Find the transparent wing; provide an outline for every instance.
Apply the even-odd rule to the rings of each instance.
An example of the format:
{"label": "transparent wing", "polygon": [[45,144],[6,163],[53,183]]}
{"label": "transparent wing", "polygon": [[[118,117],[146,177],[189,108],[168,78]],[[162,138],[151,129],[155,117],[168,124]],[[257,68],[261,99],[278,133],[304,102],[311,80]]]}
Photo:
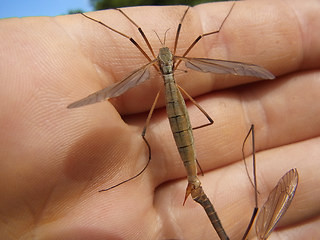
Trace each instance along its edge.
{"label": "transparent wing", "polygon": [[285,213],[291,203],[295,193],[298,183],[298,174],[297,169],[292,169],[286,173],[279,181],[276,186],[271,192],[267,200],[263,206],[258,216],[256,223],[256,232],[258,239],[267,239],[273,230],[280,219]]}
{"label": "transparent wing", "polygon": [[262,67],[256,65],[238,62],[232,61],[221,60],[205,58],[191,58],[175,56],[176,60],[177,59],[183,60],[185,62],[185,66],[191,69],[198,71],[205,72],[209,72],[221,74],[229,74],[247,76],[252,76],[265,79],[273,79],[276,77],[267,70]]}
{"label": "transparent wing", "polygon": [[82,99],[72,103],[67,107],[70,108],[75,108],[91,104],[102,101],[106,99],[116,97],[122,94],[131,88],[138,85],[142,83],[148,79],[150,75],[149,70],[149,68],[156,60],[153,61],[145,65],[134,72],[123,80],[119,82],[115,83],[88,96]]}

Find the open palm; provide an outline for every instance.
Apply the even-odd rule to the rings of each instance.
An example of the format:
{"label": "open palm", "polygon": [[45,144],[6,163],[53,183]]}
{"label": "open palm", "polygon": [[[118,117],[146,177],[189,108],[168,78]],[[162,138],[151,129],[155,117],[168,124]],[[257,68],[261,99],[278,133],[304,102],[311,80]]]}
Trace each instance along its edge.
{"label": "open palm", "polygon": [[[157,91],[164,85],[157,73],[150,80],[119,97],[106,102],[75,109],[66,109],[68,104],[123,78],[147,62],[137,49],[126,39],[79,15],[51,18],[1,19],[0,72],[0,179],[1,188],[0,203],[0,235],[2,239],[218,239],[202,208],[190,199],[182,206],[186,184],[185,171],[171,134],[162,97],[148,127],[146,136],[151,146],[152,160],[145,172],[136,179],[102,194],[97,191],[118,183],[134,175],[142,169],[148,160],[148,151],[140,135],[149,109]],[[259,198],[265,199],[280,177],[291,168],[297,168],[300,176],[299,186],[294,200],[274,237],[284,235],[291,239],[311,239],[319,234],[320,193],[319,178],[320,90],[319,55],[320,41],[315,34],[319,20],[317,1],[310,1],[308,6],[301,1],[296,1],[288,6],[282,2],[253,1],[237,3],[220,33],[203,39],[188,56],[217,58],[258,64],[271,71],[278,78],[271,81],[260,81],[254,78],[199,73],[189,70],[187,74],[177,72],[177,81],[208,113],[215,121],[214,125],[194,131],[198,161],[206,173],[200,179],[207,194],[213,202],[230,239],[240,239],[249,220],[254,203],[254,192],[247,178],[241,158],[241,145],[251,123],[256,125],[256,138]],[[162,47],[152,29],[161,35],[170,27],[165,44],[173,46],[175,29],[184,11],[184,6],[174,7],[145,7],[125,9],[126,13],[141,25],[155,48]],[[194,8],[185,19],[177,54],[181,54],[199,34],[216,30],[230,8],[230,3],[200,5]],[[93,17],[137,39],[140,33],[116,10],[89,13]],[[206,123],[206,119],[196,107],[187,103],[193,127]],[[249,141],[245,152],[250,156],[251,146]]]}

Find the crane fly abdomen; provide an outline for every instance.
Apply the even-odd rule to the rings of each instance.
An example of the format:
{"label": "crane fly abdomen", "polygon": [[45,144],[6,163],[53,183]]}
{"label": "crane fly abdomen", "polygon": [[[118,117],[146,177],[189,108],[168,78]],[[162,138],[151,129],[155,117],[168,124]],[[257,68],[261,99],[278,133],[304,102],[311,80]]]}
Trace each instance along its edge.
{"label": "crane fly abdomen", "polygon": [[192,130],[187,109],[185,102],[180,91],[177,86],[174,78],[173,69],[173,56],[169,49],[170,48],[161,48],[159,52],[158,62],[161,70],[164,82],[166,103],[166,108],[169,121],[170,125],[174,138],[177,147],[181,158],[186,168],[188,176],[191,180],[197,178],[197,166],[194,148],[194,142],[193,137]]}

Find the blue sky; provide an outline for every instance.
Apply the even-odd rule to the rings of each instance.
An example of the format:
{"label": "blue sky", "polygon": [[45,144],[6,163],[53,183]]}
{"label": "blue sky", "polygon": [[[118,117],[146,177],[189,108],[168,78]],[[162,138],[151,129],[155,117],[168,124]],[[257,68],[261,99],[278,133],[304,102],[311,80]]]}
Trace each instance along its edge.
{"label": "blue sky", "polygon": [[54,16],[58,15],[67,14],[69,10],[76,9],[81,9],[86,12],[87,11],[91,11],[93,10],[89,3],[89,0],[0,0],[0,18],[16,17],[37,16]]}

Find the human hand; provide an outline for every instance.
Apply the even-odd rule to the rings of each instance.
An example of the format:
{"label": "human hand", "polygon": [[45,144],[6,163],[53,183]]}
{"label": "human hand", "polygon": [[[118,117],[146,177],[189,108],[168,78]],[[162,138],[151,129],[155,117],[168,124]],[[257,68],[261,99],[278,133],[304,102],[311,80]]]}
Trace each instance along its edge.
{"label": "human hand", "polygon": [[[119,239],[218,239],[202,208],[190,199],[182,206],[187,181],[185,171],[172,138],[162,98],[148,128],[146,137],[151,145],[152,157],[151,164],[140,177],[107,192],[97,193],[136,174],[147,163],[148,153],[140,134],[148,111],[158,90],[163,84],[158,74],[145,83],[110,101],[72,110],[66,108],[68,104],[123,78],[147,62],[140,52],[126,39],[79,15],[50,18],[5,19],[0,21],[1,85],[1,124],[0,157],[1,161],[0,234],[4,239]],[[202,39],[188,56],[213,58],[253,63],[264,67],[278,77],[272,81],[263,81],[253,78],[208,74],[190,71],[176,78],[179,83],[208,113],[215,121],[213,126],[194,131],[197,157],[206,174],[200,178],[205,191],[212,201],[230,239],[239,239],[243,234],[253,208],[253,190],[247,178],[241,158],[241,145],[251,123],[256,125],[256,145],[260,198],[265,199],[280,177],[290,169],[296,167],[301,177],[294,201],[280,224],[285,228],[274,233],[274,237],[286,236],[290,239],[311,239],[319,234],[319,201],[320,197],[319,176],[319,103],[319,40],[316,36],[319,22],[317,1],[284,3],[279,1],[250,1],[237,3],[219,34]],[[186,7],[145,7],[124,9],[126,13],[142,27],[154,48],[162,47],[152,29],[161,35],[170,27],[166,42],[169,47],[173,46],[175,30]],[[217,29],[231,7],[231,3],[198,5],[188,13],[183,26],[177,54],[181,54],[199,34]],[[87,14],[137,39],[141,39],[135,28],[118,11],[111,10]],[[207,121],[194,105],[188,104],[192,125],[197,127]]]}

